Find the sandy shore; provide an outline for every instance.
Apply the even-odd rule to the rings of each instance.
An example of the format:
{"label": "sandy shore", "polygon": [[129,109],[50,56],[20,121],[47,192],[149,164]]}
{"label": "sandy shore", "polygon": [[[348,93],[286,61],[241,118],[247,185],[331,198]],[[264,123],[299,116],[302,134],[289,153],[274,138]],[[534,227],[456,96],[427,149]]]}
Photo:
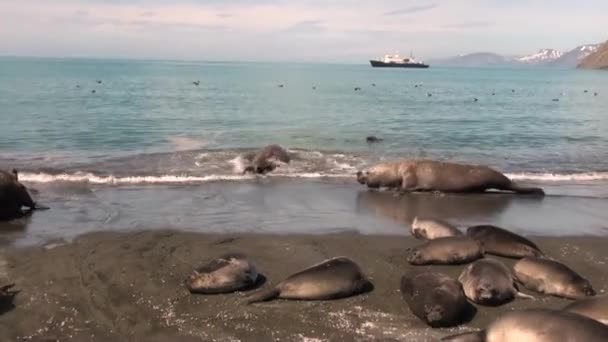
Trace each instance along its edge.
{"label": "sandy shore", "polygon": [[[539,296],[537,301],[518,300],[499,308],[480,307],[475,319],[468,325],[460,328],[431,330],[410,313],[401,296],[398,287],[400,276],[413,268],[404,261],[406,249],[421,242],[410,237],[398,236],[367,236],[350,233],[327,235],[202,234],[171,231],[147,231],[131,233],[103,232],[86,234],[69,243],[53,243],[36,247],[6,247],[0,250],[0,283],[15,282],[21,291],[15,301],[16,307],[0,316],[0,341],[36,340],[153,341],[317,341],[321,340],[342,341],[394,340],[399,341],[431,341],[446,334],[484,326],[502,312],[525,307],[562,307],[567,300]],[[295,271],[327,258],[340,255],[348,256],[358,262],[376,286],[373,292],[348,299],[322,302],[304,302],[280,300],[248,306],[243,303],[244,293],[224,295],[190,295],[181,283],[194,267],[211,258],[228,251],[240,251],[249,255],[268,279],[267,285],[277,282]],[[564,262],[591,280],[599,294],[608,290],[608,238],[589,237],[533,238],[547,254]],[[464,266],[433,267],[457,277]]]}

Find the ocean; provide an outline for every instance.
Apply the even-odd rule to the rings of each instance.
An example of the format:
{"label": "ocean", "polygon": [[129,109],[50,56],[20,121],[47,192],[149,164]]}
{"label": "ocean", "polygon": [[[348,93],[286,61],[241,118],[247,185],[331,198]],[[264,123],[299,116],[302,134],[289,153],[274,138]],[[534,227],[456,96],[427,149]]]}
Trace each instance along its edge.
{"label": "ocean", "polygon": [[[373,163],[400,158],[431,158],[489,165],[520,181],[546,187],[549,199],[531,206],[514,205],[526,212],[502,209],[490,215],[449,216],[464,223],[474,220],[500,222],[522,231],[543,234],[607,234],[608,180],[608,72],[539,68],[460,68],[434,67],[424,70],[378,69],[365,65],[347,65],[50,59],[1,57],[0,70],[0,169],[19,168],[20,178],[50,210],[38,213],[9,232],[11,242],[37,242],[51,238],[65,238],[96,229],[139,229],[163,227],[201,231],[326,232],[353,230],[365,233],[406,233],[395,206],[393,218],[381,222],[359,210],[363,188],[354,183],[354,172]],[[296,156],[293,162],[266,177],[242,175],[242,154],[270,143],[282,144]],[[365,138],[371,134],[383,139],[382,143],[368,145]],[[549,216],[553,219],[549,227],[540,223]]]}

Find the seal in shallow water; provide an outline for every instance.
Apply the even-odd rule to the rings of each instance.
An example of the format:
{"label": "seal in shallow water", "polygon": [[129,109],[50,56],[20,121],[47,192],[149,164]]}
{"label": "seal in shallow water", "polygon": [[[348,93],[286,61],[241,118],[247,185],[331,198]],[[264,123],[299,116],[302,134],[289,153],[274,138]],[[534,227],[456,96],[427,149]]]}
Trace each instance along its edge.
{"label": "seal in shallow water", "polygon": [[420,219],[416,216],[413,221],[411,226],[411,230],[412,234],[417,238],[431,240],[443,237],[458,236],[463,235],[461,231],[454,226],[446,222],[440,220]]}
{"label": "seal in shallow water", "polygon": [[490,324],[484,331],[460,334],[443,338],[442,341],[463,342],[510,342],[514,341],[529,342],[601,342],[605,342],[608,335],[608,327],[587,317],[564,311],[541,309],[529,309],[509,312],[503,315]]}
{"label": "seal in shallow water", "polygon": [[271,300],[276,298],[302,300],[322,300],[343,298],[355,295],[372,290],[373,286],[369,280],[365,277],[360,268],[355,262],[345,257],[335,257],[312,266],[290,276],[272,288],[261,290],[253,294],[248,298],[247,303],[253,303]]}
{"label": "seal in shallow water", "polygon": [[533,256],[537,257],[543,254],[537,246],[537,245],[524,237],[504,229],[490,225],[480,225],[471,227],[467,229],[466,235],[480,242],[486,253],[492,254],[505,257],[520,258],[528,256]]}
{"label": "seal in shallow water", "polygon": [[461,285],[459,282],[445,274],[436,272],[415,272],[417,273],[404,275],[401,280],[401,292],[411,312],[431,327],[447,327],[461,324],[472,319],[475,313],[475,308],[467,301]]}
{"label": "seal in shallow water", "polygon": [[273,171],[280,163],[289,163],[291,159],[289,153],[279,145],[274,144],[266,146],[253,155],[250,165],[244,169],[244,173],[248,172],[262,174]]}
{"label": "seal in shallow water", "polygon": [[[21,217],[25,215],[32,210],[37,209],[36,203],[32,199],[25,186],[18,181],[18,171],[14,169],[10,172],[0,170],[0,220],[9,220]],[[26,207],[28,210],[24,212],[22,208]]]}
{"label": "seal in shallow water", "polygon": [[360,184],[364,184],[371,188],[378,188],[383,187],[396,188],[406,192],[429,191],[464,193],[482,192],[492,189],[504,191],[509,191],[521,194],[531,194],[544,195],[543,190],[539,188],[523,187],[516,184],[503,174],[486,166],[470,165],[419,159],[408,159],[394,162],[383,163],[357,173],[357,179]]}
{"label": "seal in shallow water", "polygon": [[255,285],[258,279],[258,273],[254,265],[246,256],[236,253],[231,254],[227,254],[212,260],[205,265],[198,268],[185,281],[185,285],[191,293],[209,294],[226,293],[249,288]]}
{"label": "seal in shallow water", "polygon": [[514,273],[516,280],[527,288],[531,290],[550,295],[572,299],[577,299],[595,295],[595,291],[589,281],[565,265],[556,261],[531,257],[526,257],[517,262],[513,267]]}
{"label": "seal in shallow water", "polygon": [[481,259],[469,265],[463,270],[458,279],[461,283],[465,294],[469,299],[475,303],[483,305],[496,306],[504,304],[511,301],[517,296],[528,299],[532,299],[533,297],[520,293],[515,287],[512,273],[504,264],[496,260],[490,259]]}
{"label": "seal in shallow water", "polygon": [[458,236],[456,237],[445,237],[432,240],[411,249],[407,259],[410,264],[417,265],[437,265],[442,264],[446,265],[467,263],[483,257],[483,251],[478,242],[465,236]]}

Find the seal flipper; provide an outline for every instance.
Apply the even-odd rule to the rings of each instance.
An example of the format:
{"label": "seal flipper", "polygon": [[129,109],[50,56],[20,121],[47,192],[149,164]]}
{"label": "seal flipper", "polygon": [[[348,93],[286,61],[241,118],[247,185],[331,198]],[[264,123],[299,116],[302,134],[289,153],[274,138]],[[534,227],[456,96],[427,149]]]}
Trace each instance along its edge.
{"label": "seal flipper", "polygon": [[250,304],[260,302],[268,301],[276,298],[280,295],[281,291],[278,287],[272,287],[274,288],[267,289],[263,289],[252,294],[248,297],[247,298],[247,304]]}

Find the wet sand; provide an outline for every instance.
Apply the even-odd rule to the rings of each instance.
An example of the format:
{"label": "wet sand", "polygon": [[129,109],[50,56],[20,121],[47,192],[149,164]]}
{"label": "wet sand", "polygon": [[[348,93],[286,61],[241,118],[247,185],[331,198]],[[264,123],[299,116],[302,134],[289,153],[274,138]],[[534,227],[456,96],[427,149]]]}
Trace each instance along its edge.
{"label": "wet sand", "polygon": [[[322,341],[432,341],[447,334],[483,327],[504,311],[528,307],[559,308],[570,301],[537,295],[537,300],[518,300],[498,308],[478,307],[478,313],[472,322],[462,327],[431,330],[410,313],[399,291],[399,277],[415,268],[405,262],[406,249],[421,242],[407,236],[365,235],[350,233],[322,235],[206,234],[161,230],[136,232],[101,232],[85,234],[68,243],[50,242],[43,246],[0,248],[0,283],[15,282],[20,290],[15,302],[16,307],[0,316],[0,341],[43,340],[82,341]],[[305,302],[280,300],[252,305],[244,305],[244,293],[221,295],[191,295],[181,283],[194,267],[220,254],[239,250],[250,256],[267,279],[267,285],[276,283],[293,272],[329,257],[344,255],[358,262],[375,285],[374,292],[342,300]],[[599,294],[608,291],[608,237],[532,237],[534,241],[549,255],[565,263],[590,280]],[[456,277],[465,266],[434,266],[429,268],[444,271]],[[511,265],[514,261],[500,258]]]}

